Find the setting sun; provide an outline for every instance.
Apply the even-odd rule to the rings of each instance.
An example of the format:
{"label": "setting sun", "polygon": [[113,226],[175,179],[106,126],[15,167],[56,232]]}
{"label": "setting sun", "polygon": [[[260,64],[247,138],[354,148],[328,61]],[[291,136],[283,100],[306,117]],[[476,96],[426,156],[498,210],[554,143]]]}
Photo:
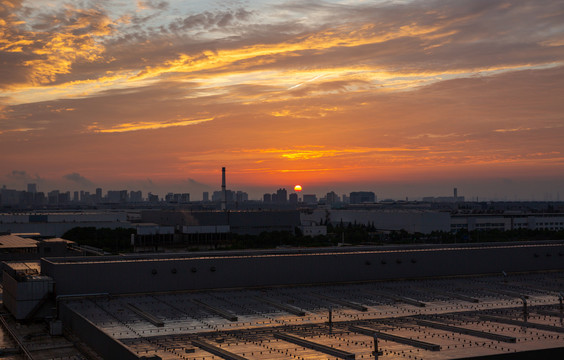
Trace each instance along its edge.
{"label": "setting sun", "polygon": [[302,191],[302,186],[300,185],[295,185],[294,187],[294,191],[298,192]]}

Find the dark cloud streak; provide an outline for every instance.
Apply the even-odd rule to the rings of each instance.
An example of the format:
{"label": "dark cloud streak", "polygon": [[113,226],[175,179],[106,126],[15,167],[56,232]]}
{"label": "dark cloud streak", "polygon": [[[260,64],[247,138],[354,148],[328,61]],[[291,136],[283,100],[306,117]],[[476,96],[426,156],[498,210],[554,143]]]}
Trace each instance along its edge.
{"label": "dark cloud streak", "polygon": [[250,19],[253,13],[241,8],[240,9],[229,11],[222,11],[214,13],[207,11],[202,13],[190,15],[175,21],[169,25],[171,31],[176,32],[195,29],[196,28],[207,30],[215,28],[222,28],[234,25],[241,21],[246,21]]}

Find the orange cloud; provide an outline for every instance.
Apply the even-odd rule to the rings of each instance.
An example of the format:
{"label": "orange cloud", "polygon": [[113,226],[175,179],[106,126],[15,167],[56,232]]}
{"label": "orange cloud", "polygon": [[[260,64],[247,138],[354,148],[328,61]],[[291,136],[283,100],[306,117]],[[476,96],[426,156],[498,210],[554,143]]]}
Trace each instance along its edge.
{"label": "orange cloud", "polygon": [[172,127],[185,126],[194,125],[214,120],[213,116],[212,118],[198,119],[183,119],[166,122],[140,122],[124,123],[114,126],[110,128],[101,128],[98,124],[87,127],[89,131],[100,133],[118,133],[134,131],[145,130],[151,130],[162,129]]}
{"label": "orange cloud", "polygon": [[414,152],[425,151],[428,149],[404,148],[343,148],[327,149],[322,147],[311,149],[259,149],[245,150],[249,152],[265,154],[277,154],[280,158],[292,160],[304,160],[351,155],[382,153],[403,152]]}
{"label": "orange cloud", "polygon": [[[57,75],[69,73],[74,62],[78,60],[84,60],[92,62],[99,59],[104,50],[103,46],[99,44],[88,34],[76,36],[70,33],[62,33],[55,35],[41,48],[34,51],[34,53],[41,56],[41,59],[25,61],[23,65],[29,67],[32,73],[31,78],[34,83],[44,84],[55,81]],[[72,31],[72,28],[67,29]]]}
{"label": "orange cloud", "polygon": [[0,130],[0,135],[8,133],[26,132],[39,130],[43,130],[46,128],[16,128],[12,129]]}
{"label": "orange cloud", "polygon": [[100,9],[80,9],[67,5],[65,9],[45,16],[44,23],[36,27],[41,30],[35,31],[33,19],[20,20],[17,14],[20,4],[16,5],[4,1],[0,7],[0,12],[6,12],[1,16],[8,15],[0,21],[0,51],[21,54],[18,71],[22,66],[27,69],[27,83],[33,85],[47,84],[56,80],[59,75],[71,73],[72,66],[78,61],[94,62],[100,60],[105,48],[100,42],[101,38],[111,35],[114,31],[114,23]]}
{"label": "orange cloud", "polygon": [[229,50],[205,51],[197,55],[182,54],[176,59],[167,61],[162,66],[148,66],[138,74],[138,78],[153,77],[167,73],[188,72],[192,73],[207,70],[220,69],[240,61],[274,55],[287,56],[303,51],[320,50],[325,50],[336,47],[356,47],[364,45],[379,43],[407,36],[423,36],[439,31],[439,27],[426,27],[413,25],[401,27],[397,30],[382,34],[375,33],[375,24],[365,24],[358,28],[346,25],[304,36],[291,41],[272,44],[260,44]]}

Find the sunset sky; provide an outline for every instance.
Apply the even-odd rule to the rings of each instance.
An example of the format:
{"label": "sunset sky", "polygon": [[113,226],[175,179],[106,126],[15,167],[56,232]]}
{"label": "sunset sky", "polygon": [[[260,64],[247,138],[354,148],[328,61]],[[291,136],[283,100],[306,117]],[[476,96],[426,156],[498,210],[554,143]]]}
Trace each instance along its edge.
{"label": "sunset sky", "polygon": [[141,189],[145,192],[190,191],[194,200],[201,199],[201,191],[219,190],[222,165],[228,168],[228,188],[246,190],[253,196],[301,183],[305,194],[373,190],[380,199],[451,194],[453,186],[464,196],[481,198],[555,200],[560,192],[564,201],[564,1],[560,0],[385,0],[214,1],[210,0],[0,0],[0,184],[23,190],[28,182],[37,182],[39,190]]}

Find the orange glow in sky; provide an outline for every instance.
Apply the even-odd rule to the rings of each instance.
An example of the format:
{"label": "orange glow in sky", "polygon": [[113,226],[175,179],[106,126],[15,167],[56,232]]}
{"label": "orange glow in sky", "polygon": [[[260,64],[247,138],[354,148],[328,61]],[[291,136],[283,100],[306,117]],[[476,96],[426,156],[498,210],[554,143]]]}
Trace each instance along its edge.
{"label": "orange glow in sky", "polygon": [[389,196],[443,195],[456,185],[462,193],[512,199],[557,199],[564,190],[564,33],[561,3],[549,0],[515,0],[483,2],[478,7],[475,0],[439,1],[338,0],[286,2],[263,0],[248,2],[233,1],[219,8],[212,1],[161,1],[101,2],[93,0],[56,0],[38,3],[30,0],[0,1],[0,185],[24,190],[26,183],[38,183],[40,190],[63,189],[125,188],[157,192],[179,191],[195,193],[218,190],[221,166],[228,166],[228,184],[256,195],[305,181],[310,192],[372,190],[382,198]]}

